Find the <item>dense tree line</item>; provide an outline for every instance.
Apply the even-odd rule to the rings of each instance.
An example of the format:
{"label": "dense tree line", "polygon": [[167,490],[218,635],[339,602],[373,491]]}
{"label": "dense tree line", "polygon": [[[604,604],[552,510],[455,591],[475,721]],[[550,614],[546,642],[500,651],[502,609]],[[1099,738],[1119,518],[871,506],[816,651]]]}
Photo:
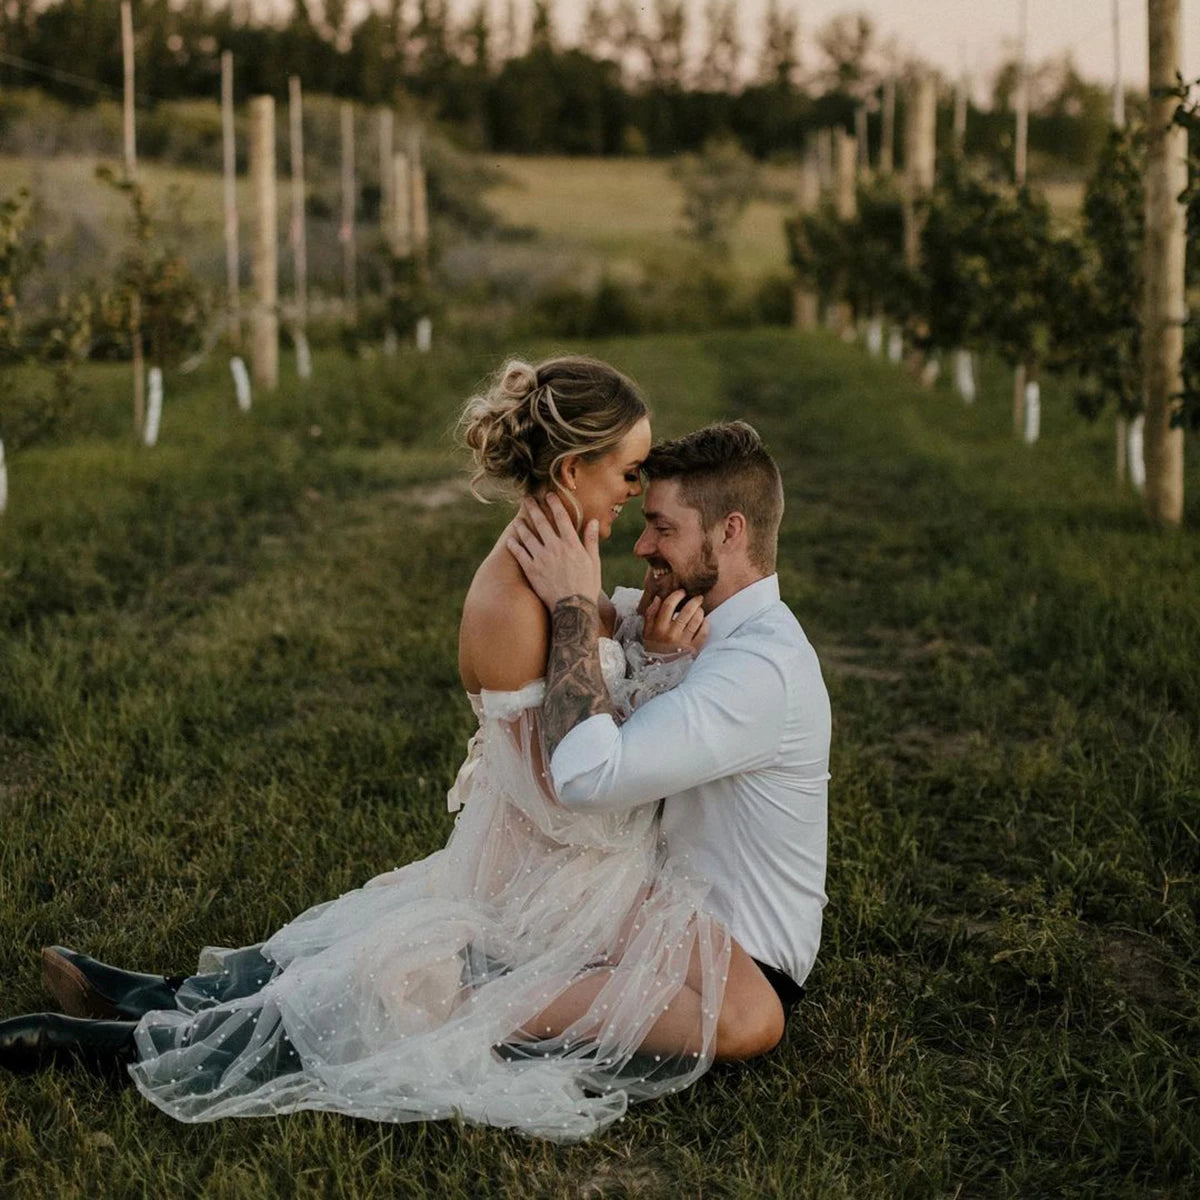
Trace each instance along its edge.
{"label": "dense tree line", "polygon": [[[590,0],[577,48],[560,43],[551,0],[536,1],[528,28],[518,25],[511,2],[496,21],[483,0],[454,21],[447,0],[391,0],[362,14],[345,0],[293,0],[289,11],[273,19],[254,16],[252,6],[201,0],[136,0],[137,84],[142,103],[217,95],[221,50],[234,52],[238,99],[257,93],[285,95],[288,74],[299,74],[308,90],[379,105],[410,97],[431,116],[458,126],[467,142],[481,149],[568,154],[672,153],[697,149],[713,138],[735,137],[755,156],[799,150],[809,131],[833,124],[852,125],[855,107],[867,105],[871,140],[878,145],[881,123],[877,102],[883,59],[869,18],[838,17],[814,36],[820,65],[801,77],[798,22],[791,10],[772,0],[767,10],[756,63],[749,63],[735,0],[711,0],[704,7],[700,54],[688,59],[690,8],[681,0],[639,5],[629,0]],[[0,90],[36,84],[75,104],[120,92],[122,77],[118,0],[9,0],[0,9]],[[1031,128],[1031,148],[1077,164],[1092,163],[1103,140],[1105,104],[1102,90],[1083,81],[1065,63],[1045,68]],[[990,111],[973,113],[967,151],[1003,161],[1011,133],[1011,70],[998,75]]]}

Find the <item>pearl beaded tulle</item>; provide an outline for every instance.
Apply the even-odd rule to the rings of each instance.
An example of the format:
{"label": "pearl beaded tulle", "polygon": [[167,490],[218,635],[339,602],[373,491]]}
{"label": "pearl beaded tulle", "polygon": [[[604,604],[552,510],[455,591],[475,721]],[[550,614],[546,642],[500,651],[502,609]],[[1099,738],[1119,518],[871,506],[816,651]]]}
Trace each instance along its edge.
{"label": "pearl beaded tulle", "polygon": [[[425,859],[377,876],[363,887],[303,913],[263,944],[263,986],[249,995],[214,1003],[185,984],[175,1010],[146,1014],[136,1030],[138,1061],[129,1070],[142,1093],[171,1116],[190,1122],[319,1108],[394,1123],[452,1116],[565,1142],[590,1136],[623,1114],[629,1103],[688,1086],[710,1066],[730,949],[728,936],[702,911],[706,887],[665,860],[658,838],[657,804],[616,814],[576,814],[559,805],[544,775],[539,727],[544,685],[538,680],[515,692],[485,692],[470,699],[480,723],[449,799],[462,807],[446,847]],[[604,638],[601,663],[618,715],[678,681],[687,662],[661,663]],[[699,995],[694,1031],[674,1050],[643,1043],[655,1022],[686,988]],[[563,991],[595,975],[594,997],[570,1027],[551,1037],[535,1021]],[[620,635],[630,633],[637,592],[619,590]],[[234,952],[209,948],[199,970],[218,973]]]}

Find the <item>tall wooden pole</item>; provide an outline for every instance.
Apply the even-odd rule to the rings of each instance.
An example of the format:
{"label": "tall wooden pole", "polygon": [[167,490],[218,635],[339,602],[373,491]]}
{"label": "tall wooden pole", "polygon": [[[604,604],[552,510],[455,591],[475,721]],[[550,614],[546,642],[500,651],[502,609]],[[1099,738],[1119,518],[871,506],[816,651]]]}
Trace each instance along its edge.
{"label": "tall wooden pole", "polygon": [[272,391],[278,384],[278,293],[275,122],[274,98],[270,96],[256,96],[250,100],[250,170],[254,208],[253,280],[255,297],[252,330],[252,367],[255,382]]}
{"label": "tall wooden pole", "polygon": [[[834,204],[837,217],[841,222],[851,222],[857,217],[857,194],[858,158],[857,139],[839,126],[833,133],[834,165]],[[835,298],[834,331],[844,338],[852,337],[854,330],[854,309],[847,296],[849,280],[842,278],[838,284],[838,294]]]}
{"label": "tall wooden pole", "polygon": [[917,203],[932,190],[936,175],[936,87],[934,77],[926,70],[920,69],[914,75],[906,97],[904,196],[904,245],[906,262],[911,266],[916,266],[919,256],[920,227],[917,217]]}
{"label": "tall wooden pole", "polygon": [[[800,171],[798,202],[799,211],[803,214],[815,213],[820,205],[820,176],[815,143],[811,137]],[[810,281],[796,282],[793,291],[793,324],[796,328],[806,330],[815,329],[819,323],[819,296],[812,289]]]}
{"label": "tall wooden pole", "polygon": [[411,201],[410,212],[413,256],[418,280],[424,284],[428,275],[428,212],[427,191],[420,130],[412,130],[409,141]]}
{"label": "tall wooden pole", "polygon": [[1185,212],[1179,200],[1187,185],[1187,131],[1172,122],[1177,100],[1171,93],[1181,68],[1182,21],[1180,0],[1148,0],[1149,93],[1147,141],[1143,346],[1145,398],[1144,452],[1146,465],[1145,504],[1147,513],[1156,523],[1177,527],[1183,520],[1184,482],[1183,428],[1170,428],[1175,396],[1182,390],[1183,324],[1187,315],[1185,291]]}
{"label": "tall wooden pole", "polygon": [[355,227],[357,188],[355,173],[354,107],[351,102],[344,102],[341,106],[341,173],[342,213],[339,233],[343,254],[343,293],[348,320],[352,322],[355,318],[356,298],[356,260]]}
{"label": "tall wooden pole", "polygon": [[380,181],[380,227],[386,251],[383,256],[382,285],[385,301],[384,353],[395,354],[396,334],[391,322],[391,310],[394,274],[393,266],[395,227],[395,187],[394,114],[390,108],[384,107],[378,113],[379,173]]}
{"label": "tall wooden pole", "polygon": [[[1120,38],[1120,0],[1112,0],[1112,24],[1114,65],[1111,104],[1114,129],[1123,129],[1125,125],[1125,113],[1124,92]],[[1118,485],[1124,484],[1129,475],[1129,457],[1130,421],[1123,411],[1118,411],[1115,422],[1115,472]],[[1142,478],[1139,469],[1137,477]],[[1138,437],[1142,434],[1139,428]]]}
{"label": "tall wooden pole", "polygon": [[1014,169],[1014,178],[1018,187],[1022,187],[1026,184],[1027,164],[1029,102],[1028,63],[1028,0],[1021,0],[1021,18],[1019,44],[1019,58]]}
{"label": "tall wooden pole", "polygon": [[[1018,188],[1025,186],[1027,178],[1028,127],[1029,109],[1028,60],[1028,0],[1021,0],[1020,19],[1016,125],[1014,157],[1014,179]],[[1026,397],[1030,381],[1027,376],[1026,364],[1020,363],[1014,372],[1013,397],[1013,429],[1016,436],[1024,436],[1027,426]]]}
{"label": "tall wooden pole", "polygon": [[[137,169],[135,119],[135,50],[131,0],[122,0],[120,11],[124,76],[123,109],[124,157],[125,180],[131,185],[135,185]],[[145,421],[145,370],[142,325],[142,296],[136,291],[130,296],[130,329],[133,382],[134,429],[136,437],[142,437]]]}
{"label": "tall wooden pole", "polygon": [[896,81],[894,75],[889,75],[884,84],[881,120],[881,140],[879,160],[879,173],[885,177],[893,173],[895,165],[894,149],[895,143],[896,91]]}
{"label": "tall wooden pole", "polygon": [[307,314],[307,246],[306,242],[303,126],[301,80],[293,74],[289,79],[289,140],[291,177],[290,198],[291,202],[290,239],[292,249],[294,270],[294,299],[297,328],[303,331]]}
{"label": "tall wooden pole", "polygon": [[135,88],[135,70],[134,37],[131,0],[122,0],[120,8],[124,75],[123,110],[124,160],[126,179],[133,180],[136,175],[136,143],[134,110]]}
{"label": "tall wooden pole", "polygon": [[224,50],[221,57],[221,88],[223,147],[223,185],[224,235],[227,281],[228,327],[231,345],[239,349],[241,342],[239,235],[236,182],[236,151],[233,97],[233,56],[231,51]]}
{"label": "tall wooden pole", "polygon": [[1120,0],[1112,0],[1112,14],[1114,61],[1114,70],[1112,94],[1112,118],[1115,128],[1125,128],[1125,103],[1120,36]]}
{"label": "tall wooden pole", "polygon": [[823,193],[832,191],[834,184],[834,169],[833,130],[825,127],[817,132],[818,167],[821,189]]}
{"label": "tall wooden pole", "polygon": [[393,192],[394,129],[394,115],[390,108],[381,108],[378,113],[379,165],[380,185],[380,225],[386,239],[391,237]]}
{"label": "tall wooden pole", "polygon": [[413,191],[411,179],[411,164],[407,152],[398,152],[393,155],[391,192],[392,196],[391,225],[388,232],[389,244],[393,257],[407,259],[413,254],[411,205]]}
{"label": "tall wooden pole", "polygon": [[955,153],[960,157],[964,156],[968,115],[970,84],[969,78],[964,72],[959,78],[955,91],[955,98],[953,122],[953,144]]}

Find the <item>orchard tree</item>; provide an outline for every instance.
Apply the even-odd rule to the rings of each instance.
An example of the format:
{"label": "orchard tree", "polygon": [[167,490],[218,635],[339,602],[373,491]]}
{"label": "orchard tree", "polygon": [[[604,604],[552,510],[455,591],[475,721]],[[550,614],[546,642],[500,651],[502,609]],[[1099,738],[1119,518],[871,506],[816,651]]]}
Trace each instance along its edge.
{"label": "orchard tree", "polygon": [[[22,311],[21,290],[41,260],[43,245],[31,235],[32,198],[23,190],[0,200],[0,448],[10,452],[51,436],[69,414],[76,395],[73,366],[86,353],[90,329],[90,305],[86,298],[68,302],[60,299],[55,314],[42,321],[30,321]],[[49,381],[42,372],[32,376],[26,368],[40,365],[55,368]]]}
{"label": "orchard tree", "polygon": [[721,252],[728,251],[728,239],[737,220],[759,189],[758,169],[754,161],[733,139],[726,138],[707,142],[702,153],[684,155],[673,165],[672,174],[680,183],[684,194],[683,213],[691,237]]}

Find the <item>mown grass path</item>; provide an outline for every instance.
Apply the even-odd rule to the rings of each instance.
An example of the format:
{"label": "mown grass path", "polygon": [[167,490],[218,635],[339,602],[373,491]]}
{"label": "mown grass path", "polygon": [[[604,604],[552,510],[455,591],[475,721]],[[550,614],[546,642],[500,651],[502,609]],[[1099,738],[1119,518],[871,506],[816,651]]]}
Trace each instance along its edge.
{"label": "mown grass path", "polygon": [[[780,568],[783,590],[822,656],[835,713],[828,920],[822,956],[782,1049],[749,1069],[719,1069],[685,1095],[638,1108],[597,1142],[567,1149],[449,1123],[391,1128],[319,1114],[187,1128],[81,1074],[0,1079],[0,1192],[16,1196],[1095,1196],[1193,1196],[1200,1150],[1200,974],[1196,961],[1200,817],[1200,540],[1152,533],[1108,481],[1108,439],[1048,394],[1042,445],[1022,448],[1008,434],[1006,380],[995,377],[975,411],[833,341],[772,332],[616,341],[590,346],[640,378],[665,436],[723,415],[751,419],[777,454],[789,489]],[[36,948],[63,940],[109,960],[174,970],[191,966],[201,945],[254,942],[304,907],[440,845],[450,827],[443,800],[472,724],[453,670],[457,611],[472,569],[506,518],[446,485],[462,470],[445,435],[456,406],[498,356],[472,350],[390,365],[325,360],[308,392],[291,389],[240,418],[220,374],[175,385],[157,452],[123,446],[123,379],[101,371],[63,444],[13,456],[11,505],[0,539],[0,1012],[37,1009]],[[611,582],[636,582],[632,509],[607,554]]]}

